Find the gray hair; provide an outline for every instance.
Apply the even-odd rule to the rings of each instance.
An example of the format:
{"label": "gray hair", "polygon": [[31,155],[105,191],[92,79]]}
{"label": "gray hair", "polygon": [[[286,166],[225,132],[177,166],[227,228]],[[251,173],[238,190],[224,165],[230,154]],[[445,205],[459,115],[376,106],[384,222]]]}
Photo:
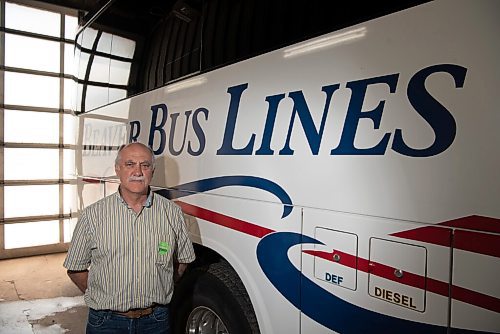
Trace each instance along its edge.
{"label": "gray hair", "polygon": [[130,142],[132,143],[125,144],[120,146],[118,150],[117,155],[115,159],[115,167],[118,166],[121,160],[121,154],[122,150],[132,145],[139,145],[145,148],[150,152],[151,156],[151,162],[153,166],[153,170],[155,167],[155,155],[153,150],[151,147],[139,142]]}

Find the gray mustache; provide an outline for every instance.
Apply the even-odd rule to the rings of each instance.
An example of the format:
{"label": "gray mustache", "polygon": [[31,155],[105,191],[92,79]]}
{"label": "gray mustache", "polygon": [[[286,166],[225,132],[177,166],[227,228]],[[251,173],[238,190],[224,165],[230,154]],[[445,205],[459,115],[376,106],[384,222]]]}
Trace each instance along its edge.
{"label": "gray mustache", "polygon": [[145,180],[144,176],[130,176],[128,179],[128,181],[143,181]]}

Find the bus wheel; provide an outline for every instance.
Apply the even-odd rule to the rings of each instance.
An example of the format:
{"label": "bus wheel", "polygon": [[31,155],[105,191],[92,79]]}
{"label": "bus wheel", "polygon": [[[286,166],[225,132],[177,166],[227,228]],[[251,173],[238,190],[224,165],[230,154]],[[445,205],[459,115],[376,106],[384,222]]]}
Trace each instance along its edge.
{"label": "bus wheel", "polygon": [[228,330],[223,322],[219,317],[215,311],[208,308],[204,306],[198,306],[192,310],[188,317],[186,325],[186,333],[214,334],[229,334]]}
{"label": "bus wheel", "polygon": [[171,305],[173,333],[178,334],[184,333],[193,334],[256,334],[260,333],[251,302],[245,289],[238,276],[227,262],[218,262],[210,265],[206,268],[196,268],[187,273],[176,287],[175,295]]}

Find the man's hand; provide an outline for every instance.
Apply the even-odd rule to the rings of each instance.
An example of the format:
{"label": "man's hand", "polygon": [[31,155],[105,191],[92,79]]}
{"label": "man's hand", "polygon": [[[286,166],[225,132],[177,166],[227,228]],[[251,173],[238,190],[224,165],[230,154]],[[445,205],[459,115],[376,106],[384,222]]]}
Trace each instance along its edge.
{"label": "man's hand", "polygon": [[174,266],[174,282],[176,282],[181,278],[185,271],[188,265],[189,264],[183,263],[177,263],[175,268]]}

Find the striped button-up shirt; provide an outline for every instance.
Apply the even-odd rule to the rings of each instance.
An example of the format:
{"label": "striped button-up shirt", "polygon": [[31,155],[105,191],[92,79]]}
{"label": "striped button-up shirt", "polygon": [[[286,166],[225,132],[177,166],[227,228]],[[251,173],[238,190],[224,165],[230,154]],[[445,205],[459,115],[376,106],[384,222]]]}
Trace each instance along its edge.
{"label": "striped button-up shirt", "polygon": [[191,263],[195,258],[193,247],[188,235],[181,210],[177,205],[165,198],[151,191],[140,213],[136,213],[127,205],[118,192],[106,197],[84,209],[75,228],[70,247],[64,263],[65,268],[75,271],[89,269],[88,285],[84,298],[89,307],[97,310],[108,309],[116,311],[126,311],[130,309],[149,307],[154,303],[169,304],[173,293],[173,282],[174,260],[180,263]]}

